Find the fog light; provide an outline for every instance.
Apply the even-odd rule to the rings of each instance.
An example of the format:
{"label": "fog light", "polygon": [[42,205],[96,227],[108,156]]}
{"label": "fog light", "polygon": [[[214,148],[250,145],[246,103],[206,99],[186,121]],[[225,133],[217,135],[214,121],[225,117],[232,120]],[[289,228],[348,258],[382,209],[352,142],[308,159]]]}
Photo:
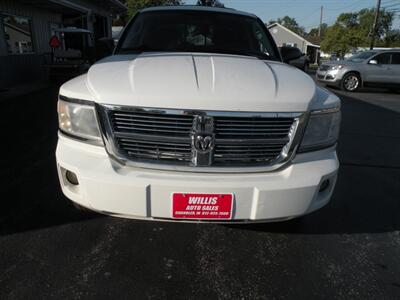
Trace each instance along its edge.
{"label": "fog light", "polygon": [[323,192],[324,191],[328,188],[330,183],[329,180],[325,180],[325,182],[324,180],[320,186],[319,192]]}
{"label": "fog light", "polygon": [[66,178],[70,184],[71,183],[73,185],[79,185],[79,184],[76,174],[70,171],[66,171],[66,175],[65,173]]}

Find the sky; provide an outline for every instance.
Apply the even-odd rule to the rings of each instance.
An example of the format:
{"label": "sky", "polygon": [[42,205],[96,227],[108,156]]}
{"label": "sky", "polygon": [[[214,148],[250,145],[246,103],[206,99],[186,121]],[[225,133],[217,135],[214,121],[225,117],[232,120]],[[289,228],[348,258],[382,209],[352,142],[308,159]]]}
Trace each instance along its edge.
{"label": "sky", "polygon": [[[363,8],[368,8],[376,6],[376,0],[220,0],[225,6],[252,13],[256,15],[266,22],[272,19],[276,20],[278,18],[287,15],[296,19],[299,24],[305,28],[307,32],[313,28],[318,27],[319,23],[321,6],[324,6],[323,17],[323,22],[331,25],[339,14],[345,12],[358,11]],[[388,6],[388,9],[400,8],[400,0],[382,0],[382,7]],[[400,26],[400,10],[395,21],[394,24],[398,29]],[[197,0],[185,0],[185,4],[195,4]]]}

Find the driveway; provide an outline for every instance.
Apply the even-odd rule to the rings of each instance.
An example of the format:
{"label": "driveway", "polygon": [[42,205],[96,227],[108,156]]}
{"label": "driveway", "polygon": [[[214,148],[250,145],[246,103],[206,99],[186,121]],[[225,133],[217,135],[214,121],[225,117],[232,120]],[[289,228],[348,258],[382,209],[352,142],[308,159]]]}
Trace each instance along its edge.
{"label": "driveway", "polygon": [[156,299],[311,299],[400,299],[400,95],[391,95],[391,106],[382,105],[388,98],[388,94],[374,92],[372,98],[369,93],[348,94],[334,90],[343,100],[343,120],[338,150],[341,166],[336,191],[329,205],[299,221],[272,224],[227,226],[217,225],[148,222],[119,219],[96,214],[85,215],[75,210],[59,189],[54,156],[57,130],[56,102],[57,92],[55,88],[1,102],[1,132],[0,188],[2,203],[0,214],[0,299],[52,298],[57,299],[105,298]]}

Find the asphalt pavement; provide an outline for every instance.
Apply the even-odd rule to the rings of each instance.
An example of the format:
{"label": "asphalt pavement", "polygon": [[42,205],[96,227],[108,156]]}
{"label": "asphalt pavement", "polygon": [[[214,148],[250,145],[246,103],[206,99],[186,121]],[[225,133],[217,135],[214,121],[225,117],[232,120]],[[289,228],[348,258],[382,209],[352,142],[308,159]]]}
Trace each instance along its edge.
{"label": "asphalt pavement", "polygon": [[54,155],[57,137],[56,88],[51,88],[1,102],[0,188],[1,194],[0,227],[0,299],[262,299],[400,299],[400,95],[379,91],[368,91],[352,94],[332,90],[342,98],[343,119],[338,150],[341,166],[336,189],[332,200],[326,207],[298,221],[252,225],[220,225],[149,222],[121,219],[95,214],[82,214],[62,195],[57,178]]}

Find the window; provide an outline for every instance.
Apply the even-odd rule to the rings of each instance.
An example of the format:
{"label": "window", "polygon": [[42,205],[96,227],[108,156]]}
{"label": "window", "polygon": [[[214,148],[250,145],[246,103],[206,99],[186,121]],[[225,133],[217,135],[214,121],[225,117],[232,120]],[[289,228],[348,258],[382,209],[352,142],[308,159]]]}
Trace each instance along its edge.
{"label": "window", "polygon": [[31,23],[29,18],[7,15],[3,17],[3,21],[5,37],[8,51],[9,54],[18,54],[31,53],[34,51],[32,41],[32,36]]}
{"label": "window", "polygon": [[361,62],[372,57],[372,56],[376,54],[376,52],[372,51],[367,51],[365,52],[361,52],[352,56],[346,60],[356,62]]}
{"label": "window", "polygon": [[373,59],[377,60],[378,64],[390,64],[390,62],[391,54],[389,53],[384,53],[380,54],[374,57]]}
{"label": "window", "polygon": [[257,51],[260,51],[261,53],[265,53],[269,55],[273,53],[273,51],[271,48],[270,43],[267,36],[266,36],[264,31],[260,24],[256,22],[254,22],[253,25],[253,29],[252,33],[253,37],[257,40]]}
{"label": "window", "polygon": [[392,60],[391,64],[400,64],[400,53],[393,53],[392,56]]}
{"label": "window", "polygon": [[117,52],[122,53],[126,53],[138,51],[161,51],[172,52],[176,51],[193,52],[203,52],[237,54],[263,57],[265,59],[278,59],[279,57],[266,30],[259,21],[255,18],[231,14],[219,13],[214,13],[203,11],[171,11],[169,12],[150,12],[140,13],[126,29],[126,33],[122,36]]}

